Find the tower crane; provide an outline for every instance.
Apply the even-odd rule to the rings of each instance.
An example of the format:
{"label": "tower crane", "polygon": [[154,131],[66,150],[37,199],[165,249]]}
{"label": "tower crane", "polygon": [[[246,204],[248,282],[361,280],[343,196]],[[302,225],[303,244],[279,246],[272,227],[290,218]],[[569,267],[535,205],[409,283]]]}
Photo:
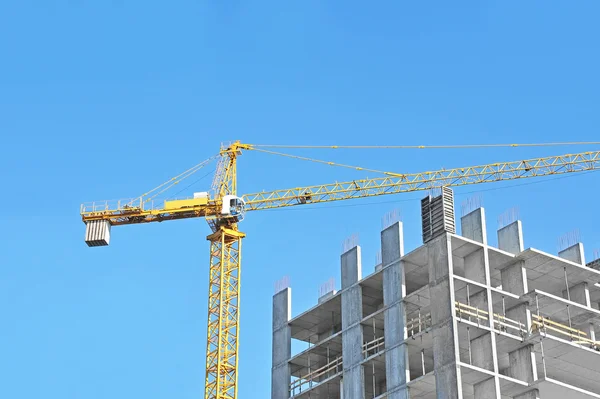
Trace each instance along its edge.
{"label": "tower crane", "polygon": [[[600,169],[600,151],[593,151],[468,167],[407,174],[377,171],[345,165],[340,166],[383,173],[384,177],[268,191],[242,195],[237,194],[237,160],[243,151],[260,151],[334,165],[334,163],[274,152],[255,145],[237,142],[221,147],[218,155],[199,164],[137,198],[117,201],[104,201],[82,204],[80,213],[86,228],[86,243],[90,246],[109,245],[111,226],[115,226],[204,217],[212,230],[206,239],[210,242],[205,399],[237,399],[241,247],[245,235],[238,227],[246,212],[369,197],[440,188],[589,171]],[[214,158],[218,159],[211,192],[194,193],[194,198],[159,201],[154,198],[203,167]],[[563,144],[599,144],[595,143],[558,143]]]}

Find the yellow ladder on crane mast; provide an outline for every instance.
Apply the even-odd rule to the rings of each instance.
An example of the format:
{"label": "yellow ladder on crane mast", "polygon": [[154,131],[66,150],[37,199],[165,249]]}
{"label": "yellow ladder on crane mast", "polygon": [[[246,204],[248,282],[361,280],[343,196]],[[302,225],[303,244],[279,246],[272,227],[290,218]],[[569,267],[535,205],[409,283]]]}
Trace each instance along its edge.
{"label": "yellow ladder on crane mast", "polygon": [[[109,243],[111,226],[156,222],[201,217],[205,217],[213,233],[207,236],[210,246],[205,399],[237,399],[241,246],[245,234],[238,230],[238,223],[243,219],[245,212],[377,196],[431,189],[599,170],[600,166],[600,151],[593,151],[476,166],[408,174],[381,171],[336,163],[277,152],[267,148],[460,148],[583,145],[600,144],[600,142],[585,142],[526,144],[499,144],[452,146],[291,146],[242,144],[238,141],[221,148],[219,154],[191,168],[138,198],[116,201],[102,201],[82,204],[80,213],[86,228],[86,241],[89,246],[103,246]],[[244,151],[257,151],[358,170],[381,173],[384,177],[270,191],[237,196],[237,157]],[[211,192],[198,193],[189,199],[159,202],[156,197],[205,166],[213,158],[219,158]]]}

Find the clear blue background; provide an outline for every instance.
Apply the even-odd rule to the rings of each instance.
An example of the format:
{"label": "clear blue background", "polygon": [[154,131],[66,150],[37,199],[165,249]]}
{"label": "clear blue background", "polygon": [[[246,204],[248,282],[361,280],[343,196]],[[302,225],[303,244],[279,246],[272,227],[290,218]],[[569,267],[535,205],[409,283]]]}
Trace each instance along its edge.
{"label": "clear blue background", "polygon": [[[114,229],[111,247],[88,249],[83,242],[84,227],[78,214],[80,202],[136,196],[217,152],[221,141],[238,139],[250,143],[283,144],[437,144],[543,142],[599,139],[600,113],[597,1],[559,2],[535,1],[448,2],[198,1],[161,2],[153,1],[23,1],[0,4],[0,113],[2,194],[0,198],[0,398],[58,399],[99,398],[191,399],[203,396],[207,296],[208,228],[202,219]],[[271,303],[274,280],[290,275],[294,315],[316,303],[319,285],[334,276],[339,282],[339,255],[344,238],[359,233],[365,274],[374,270],[382,215],[395,208],[402,209],[408,251],[420,244],[419,200],[423,194],[418,193],[302,208],[249,214],[241,227],[249,236],[244,240],[239,393],[240,398],[267,398],[270,394],[271,342]],[[491,241],[495,242],[496,216],[517,205],[524,223],[525,245],[556,253],[559,236],[579,228],[590,259],[600,244],[598,229],[598,173],[562,178],[457,188],[457,205],[477,191],[483,195]],[[308,150],[294,153],[379,169],[408,172],[574,152],[592,147],[456,150]],[[240,193],[330,182],[364,176],[355,172],[250,152],[239,160]],[[184,194],[209,188],[211,178],[206,176]]]}

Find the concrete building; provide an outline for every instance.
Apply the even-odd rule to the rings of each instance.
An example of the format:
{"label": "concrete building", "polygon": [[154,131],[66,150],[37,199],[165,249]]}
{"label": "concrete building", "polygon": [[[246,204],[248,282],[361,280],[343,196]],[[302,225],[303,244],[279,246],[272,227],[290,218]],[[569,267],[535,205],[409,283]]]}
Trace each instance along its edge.
{"label": "concrete building", "polygon": [[[488,245],[485,212],[479,207],[461,217],[461,235],[455,234],[453,192],[446,190],[439,196],[422,200],[423,245],[405,255],[402,222],[395,222],[381,230],[381,262],[372,274],[363,277],[361,271],[361,247],[354,246],[341,255],[341,288],[322,296],[315,307],[291,317],[291,288],[283,288],[273,297],[273,336],[272,399],[455,398],[476,398],[561,399],[600,398],[600,341],[596,341],[595,328],[600,332],[600,265],[597,261],[586,265],[582,243],[576,242],[554,255],[524,246],[521,220],[513,220],[498,230],[498,248]],[[292,355],[292,339],[303,342],[306,349]]]}

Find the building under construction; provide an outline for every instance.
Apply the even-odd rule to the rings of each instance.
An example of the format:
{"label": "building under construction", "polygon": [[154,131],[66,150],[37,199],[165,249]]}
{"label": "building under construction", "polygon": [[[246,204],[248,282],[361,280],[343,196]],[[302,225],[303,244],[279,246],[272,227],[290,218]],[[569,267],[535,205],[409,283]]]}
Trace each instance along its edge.
{"label": "building under construction", "polygon": [[[514,218],[497,230],[498,248],[488,245],[484,208],[471,209],[460,218],[461,235],[456,234],[453,195],[451,189],[443,189],[440,195],[426,197],[421,203],[423,245],[405,255],[402,222],[388,223],[381,232],[381,262],[370,275],[362,277],[361,248],[356,244],[341,254],[341,288],[322,294],[316,306],[292,318],[291,311],[291,289],[283,286],[273,297],[272,399],[303,398],[317,399],[408,398],[496,398],[543,399],[600,398],[600,341],[596,341],[595,330],[600,324],[600,262],[586,263],[582,243],[573,241],[562,247],[557,256],[524,246],[521,220]],[[292,340],[304,342],[306,350],[292,354]]]}

